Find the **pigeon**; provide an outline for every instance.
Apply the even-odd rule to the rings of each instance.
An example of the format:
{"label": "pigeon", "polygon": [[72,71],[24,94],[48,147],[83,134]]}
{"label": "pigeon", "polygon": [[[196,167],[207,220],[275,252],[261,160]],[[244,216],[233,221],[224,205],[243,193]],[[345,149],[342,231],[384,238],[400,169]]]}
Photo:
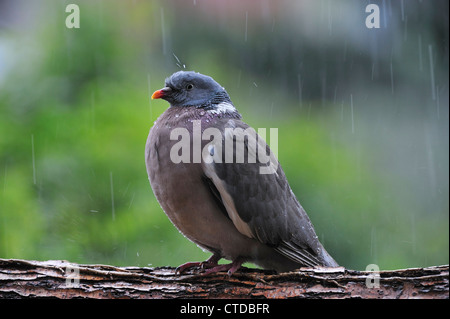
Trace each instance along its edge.
{"label": "pigeon", "polygon": [[[146,167],[151,187],[162,209],[179,232],[204,250],[213,253],[210,258],[202,262],[187,262],[176,269],[177,273],[198,269],[204,274],[227,272],[230,276],[240,268],[243,263],[250,262],[260,267],[278,272],[287,272],[303,267],[338,267],[337,263],[322,246],[308,216],[291,189],[281,166],[264,139],[243,121],[226,90],[211,77],[192,71],[178,71],[165,80],[165,87],[153,93],[152,99],[162,99],[170,103],[170,107],[159,116],[150,130],[145,149]],[[231,260],[229,264],[217,264],[221,258]]]}

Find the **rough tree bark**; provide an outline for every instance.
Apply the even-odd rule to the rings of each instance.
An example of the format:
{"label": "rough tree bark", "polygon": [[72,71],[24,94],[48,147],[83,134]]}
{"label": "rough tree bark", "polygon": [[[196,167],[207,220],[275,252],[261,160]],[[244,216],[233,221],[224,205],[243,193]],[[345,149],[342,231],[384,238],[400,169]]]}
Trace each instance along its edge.
{"label": "rough tree bark", "polygon": [[121,267],[102,265],[81,265],[63,261],[35,261],[12,259],[0,259],[0,298],[23,298],[44,297],[61,298],[284,298],[432,298],[449,299],[449,265],[440,266],[384,271],[378,273],[350,270],[342,268],[321,268],[317,269],[303,268],[294,272],[276,274],[272,272],[245,268],[229,277],[224,273],[204,275],[193,272],[176,276],[174,268],[166,267],[155,268]]}

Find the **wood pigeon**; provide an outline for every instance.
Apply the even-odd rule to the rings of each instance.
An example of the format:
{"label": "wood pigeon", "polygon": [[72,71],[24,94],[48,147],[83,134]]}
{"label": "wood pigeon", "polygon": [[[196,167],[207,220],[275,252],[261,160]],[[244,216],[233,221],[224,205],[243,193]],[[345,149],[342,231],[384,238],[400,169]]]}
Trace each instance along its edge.
{"label": "wood pigeon", "polygon": [[[152,99],[164,99],[171,105],[155,122],[149,133],[145,151],[146,167],[152,189],[160,205],[175,227],[186,237],[203,249],[214,253],[209,259],[203,262],[189,262],[178,267],[179,273],[191,268],[203,268],[206,274],[225,270],[230,275],[240,268],[242,263],[250,262],[267,269],[272,269],[279,272],[290,271],[303,266],[310,267],[320,266],[333,267],[339,266],[320,243],[310,220],[291,189],[280,165],[263,139],[248,125],[241,120],[241,116],[234,106],[226,90],[211,77],[191,71],[178,71],[165,80],[165,87],[153,93]],[[221,258],[232,260],[230,264],[217,264]]]}

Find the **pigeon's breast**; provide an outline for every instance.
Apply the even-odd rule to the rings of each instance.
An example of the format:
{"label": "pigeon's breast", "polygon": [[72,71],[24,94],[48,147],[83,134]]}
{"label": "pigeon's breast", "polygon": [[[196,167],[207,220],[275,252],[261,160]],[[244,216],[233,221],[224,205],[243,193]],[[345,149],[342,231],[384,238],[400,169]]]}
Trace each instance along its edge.
{"label": "pigeon's breast", "polygon": [[167,207],[163,207],[165,211],[175,211],[177,204],[181,204],[186,201],[189,193],[181,190],[194,185],[201,175],[201,168],[200,163],[193,162],[193,150],[192,123],[195,118],[183,112],[169,107],[155,122],[151,129],[146,144],[146,164],[150,182],[156,197],[161,204],[166,203]]}
{"label": "pigeon's breast", "polygon": [[201,126],[210,123],[214,119],[200,114],[199,109],[194,112],[170,108],[158,118],[150,131],[146,145],[146,166],[151,186],[157,199],[165,213],[181,233],[199,245],[212,251],[220,247],[222,240],[235,232],[229,219],[220,210],[212,194],[205,184],[203,171],[201,163],[202,159],[198,152],[208,141],[196,141],[194,130],[204,131],[200,127],[196,128],[196,125]]}

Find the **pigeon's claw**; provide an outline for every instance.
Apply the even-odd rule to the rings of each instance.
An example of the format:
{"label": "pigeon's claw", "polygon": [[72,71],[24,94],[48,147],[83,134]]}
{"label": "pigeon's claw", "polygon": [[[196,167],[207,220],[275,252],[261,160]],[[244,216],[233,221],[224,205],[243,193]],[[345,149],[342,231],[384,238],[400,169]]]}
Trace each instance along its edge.
{"label": "pigeon's claw", "polygon": [[201,262],[188,262],[177,267],[175,271],[175,274],[180,274],[189,269],[194,268],[208,269],[211,268],[218,266],[218,261],[222,258],[218,255],[213,254],[210,258],[205,261]]}
{"label": "pigeon's claw", "polygon": [[230,276],[240,268],[243,262],[239,259],[237,259],[232,262],[232,263],[220,265],[207,269],[203,274],[204,275],[212,274],[215,273],[220,272],[227,271],[228,276]]}
{"label": "pigeon's claw", "polygon": [[175,274],[180,274],[187,270],[192,268],[196,268],[201,266],[203,262],[187,262],[177,267],[175,271]]}

